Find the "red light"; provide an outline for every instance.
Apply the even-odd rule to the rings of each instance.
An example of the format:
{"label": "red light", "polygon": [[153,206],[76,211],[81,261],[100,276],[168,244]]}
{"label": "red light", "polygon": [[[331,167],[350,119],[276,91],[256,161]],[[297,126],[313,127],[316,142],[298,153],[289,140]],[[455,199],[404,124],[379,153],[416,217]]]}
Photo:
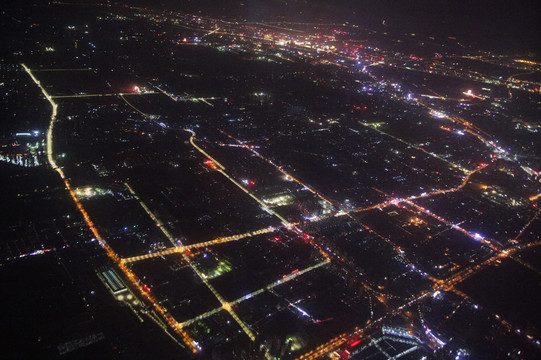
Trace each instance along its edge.
{"label": "red light", "polygon": [[249,183],[251,184],[249,185],[255,185],[255,183],[252,179]]}
{"label": "red light", "polygon": [[352,342],[348,345],[351,347],[354,347],[358,345],[361,341],[362,340],[357,340]]}

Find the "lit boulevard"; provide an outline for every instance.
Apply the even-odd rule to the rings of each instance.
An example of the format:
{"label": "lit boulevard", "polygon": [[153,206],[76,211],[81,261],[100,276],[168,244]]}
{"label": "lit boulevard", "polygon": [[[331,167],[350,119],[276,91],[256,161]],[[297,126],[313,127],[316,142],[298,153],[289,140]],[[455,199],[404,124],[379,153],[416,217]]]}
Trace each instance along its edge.
{"label": "lit boulevard", "polygon": [[[141,95],[136,93],[130,92],[120,92],[119,93],[115,93],[93,94],[85,94],[65,95],[61,95],[51,96],[52,99],[62,99],[77,98],[98,97],[109,97],[124,96]],[[149,94],[155,94],[153,93],[146,93]]]}
{"label": "lit boulevard", "polygon": [[[246,233],[222,237],[212,240],[189,245],[180,246],[176,243],[174,247],[163,250],[158,251],[151,253],[141,255],[122,259],[123,263],[129,263],[172,254],[185,252],[187,250],[202,248],[225,243],[255,236],[265,234],[271,233],[277,231],[278,229],[274,227],[266,228]],[[160,228],[164,227],[160,224]]]}

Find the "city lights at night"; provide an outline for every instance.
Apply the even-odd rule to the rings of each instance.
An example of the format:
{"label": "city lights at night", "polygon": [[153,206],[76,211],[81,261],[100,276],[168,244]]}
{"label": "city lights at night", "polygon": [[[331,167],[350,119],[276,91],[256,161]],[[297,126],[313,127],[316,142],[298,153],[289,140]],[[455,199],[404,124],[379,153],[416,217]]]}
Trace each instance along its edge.
{"label": "city lights at night", "polygon": [[2,5],[3,48],[0,52],[2,211],[0,275],[3,290],[4,329],[1,359],[267,359],[438,360],[541,359],[541,135],[541,44],[537,35],[538,12],[532,1],[411,1],[249,0],[51,2],[26,0]]}

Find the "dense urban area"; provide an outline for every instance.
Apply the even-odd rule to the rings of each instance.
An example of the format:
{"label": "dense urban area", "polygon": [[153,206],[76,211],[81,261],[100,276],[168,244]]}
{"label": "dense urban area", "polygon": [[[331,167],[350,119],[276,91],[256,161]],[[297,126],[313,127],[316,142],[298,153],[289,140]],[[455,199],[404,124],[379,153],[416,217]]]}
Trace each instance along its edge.
{"label": "dense urban area", "polygon": [[541,359],[541,246],[541,62],[534,55],[483,51],[457,37],[404,32],[382,26],[371,28],[349,22],[295,21],[282,17],[258,21],[189,10],[131,6],[114,3],[49,3],[7,6],[2,12],[3,47],[0,60],[2,206],[0,252],[3,318],[2,357],[56,359]]}

